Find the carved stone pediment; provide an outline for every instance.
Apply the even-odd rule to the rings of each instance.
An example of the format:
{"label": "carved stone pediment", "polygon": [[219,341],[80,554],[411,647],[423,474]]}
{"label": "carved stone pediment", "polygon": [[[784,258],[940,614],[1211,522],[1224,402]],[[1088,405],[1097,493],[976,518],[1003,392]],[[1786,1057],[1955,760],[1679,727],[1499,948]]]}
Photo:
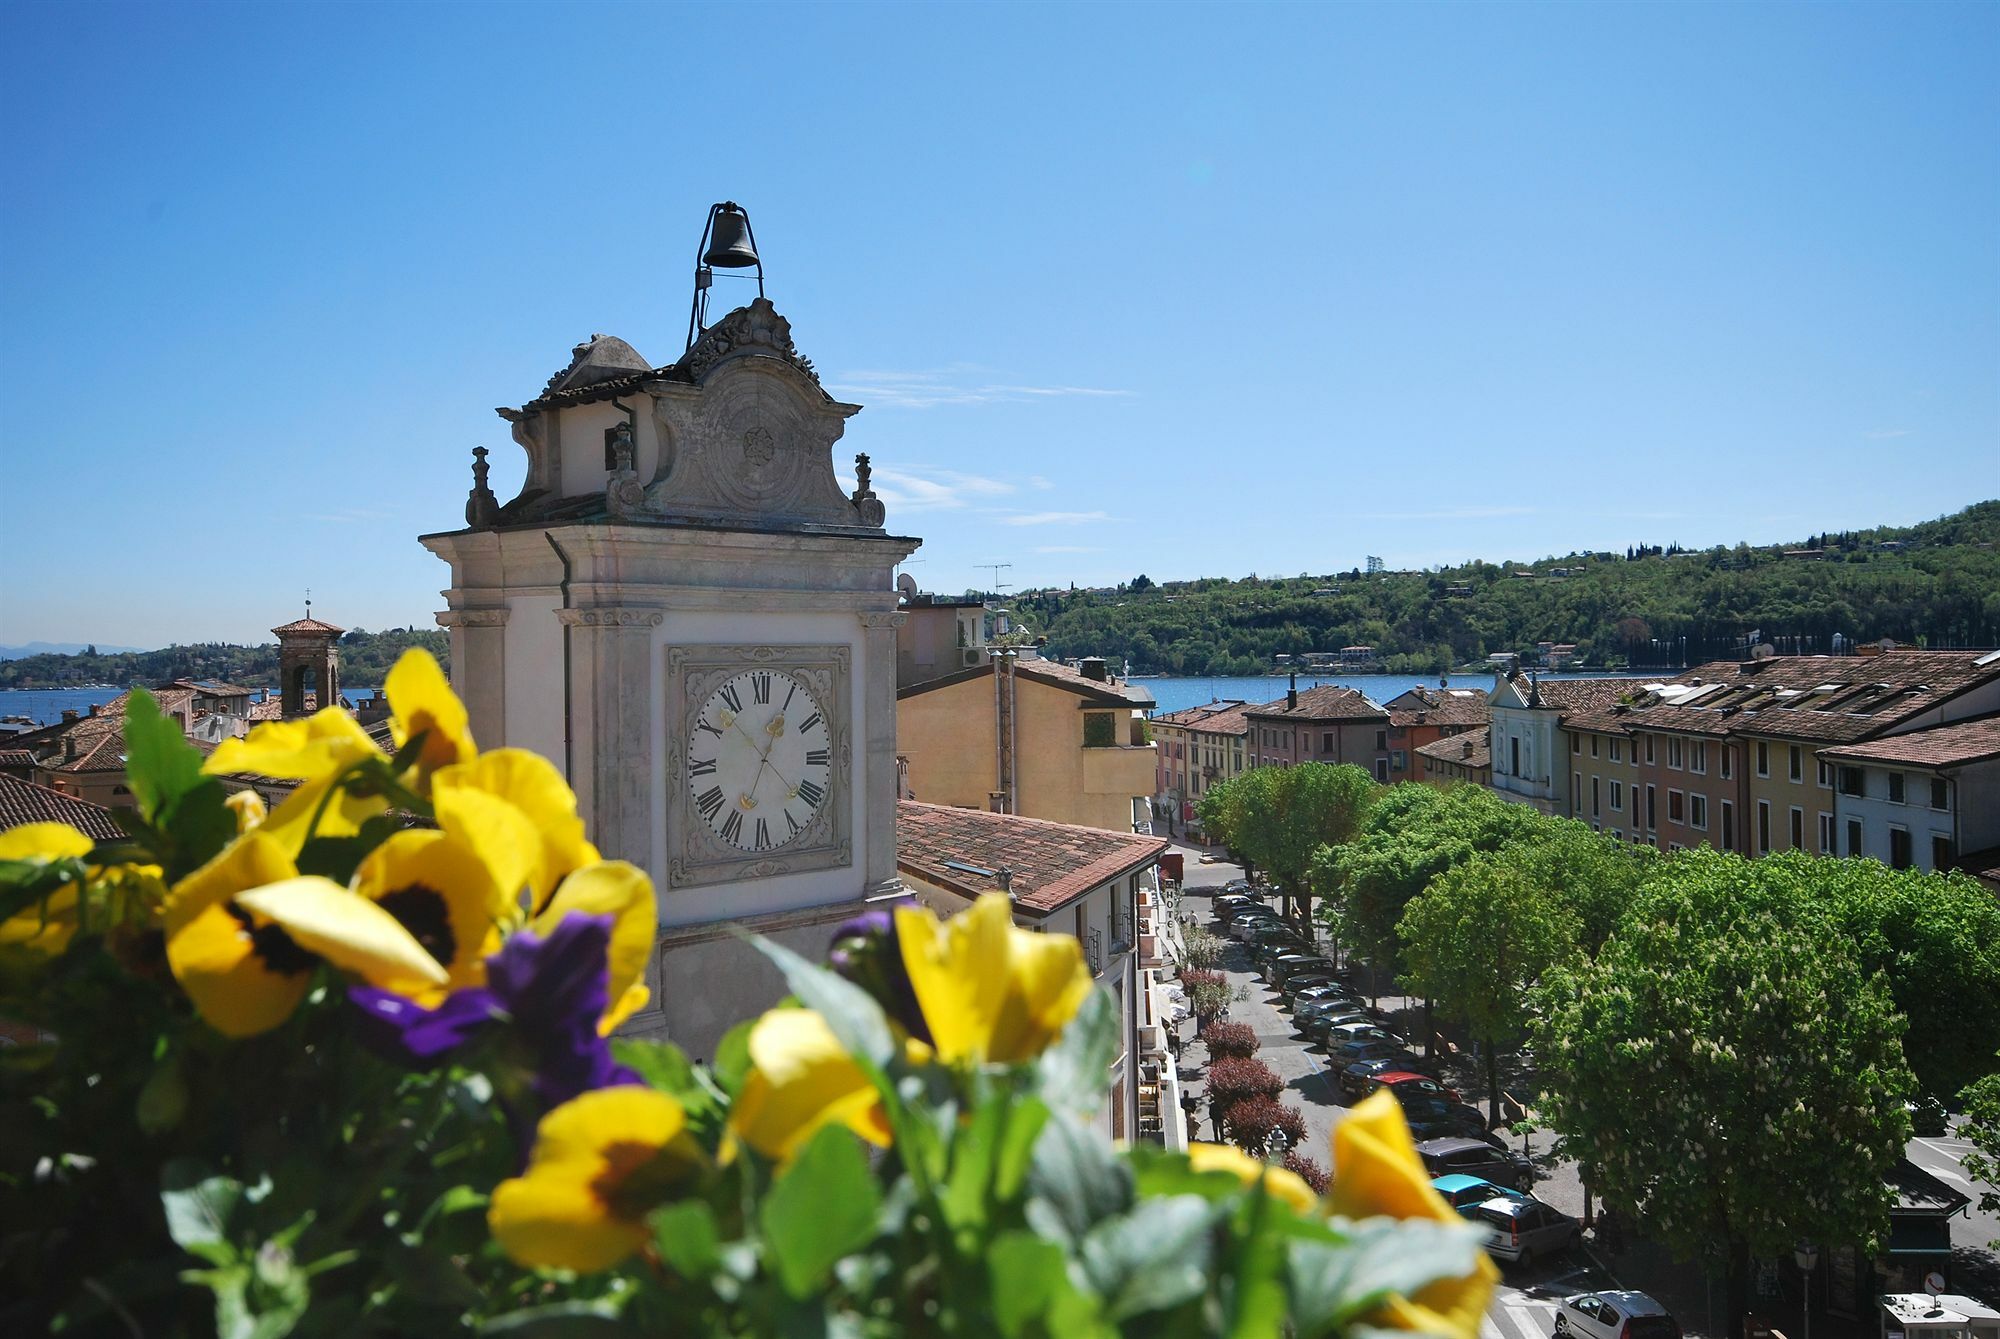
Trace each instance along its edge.
{"label": "carved stone pediment", "polygon": [[733,310],[704,332],[673,369],[699,386],[715,366],[731,356],[746,353],[779,357],[804,374],[816,389],[820,384],[812,362],[799,353],[792,339],[789,321],[761,296],[747,306]]}
{"label": "carved stone pediment", "polygon": [[[830,400],[790,349],[788,326],[762,302],[729,315],[744,343],[710,339],[725,327],[712,328],[680,367],[695,375],[694,385],[660,384],[654,388],[653,419],[661,446],[659,466],[645,489],[644,511],[658,515],[699,517],[756,524],[881,525],[880,516],[865,517],[842,489],[834,473],[832,451],[853,408]],[[761,306],[777,324],[750,325]]]}

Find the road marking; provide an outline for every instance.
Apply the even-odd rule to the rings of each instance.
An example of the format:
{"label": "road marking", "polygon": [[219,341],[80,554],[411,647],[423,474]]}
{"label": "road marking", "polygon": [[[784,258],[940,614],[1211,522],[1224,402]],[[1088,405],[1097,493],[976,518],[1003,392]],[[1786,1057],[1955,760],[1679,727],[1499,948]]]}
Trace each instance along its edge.
{"label": "road marking", "polygon": [[1944,1167],[1932,1167],[1925,1169],[1933,1174],[1941,1176],[1964,1185],[1970,1186],[1970,1180],[1963,1174]]}

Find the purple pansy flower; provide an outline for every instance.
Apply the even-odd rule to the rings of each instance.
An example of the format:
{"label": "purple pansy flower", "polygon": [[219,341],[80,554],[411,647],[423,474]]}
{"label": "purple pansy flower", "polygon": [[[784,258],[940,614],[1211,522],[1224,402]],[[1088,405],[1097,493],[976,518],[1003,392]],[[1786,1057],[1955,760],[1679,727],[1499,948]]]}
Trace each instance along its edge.
{"label": "purple pansy flower", "polygon": [[545,1111],[595,1088],[642,1082],[636,1074],[613,1060],[608,1040],[596,1030],[606,1007],[611,916],[571,913],[545,937],[527,929],[516,933],[486,961],[488,985],[455,991],[435,1008],[427,1008],[392,992],[369,986],[351,986],[348,993],[361,1012],[361,1038],[373,1049],[417,1070],[435,1067],[462,1046],[504,1028],[532,1071],[532,1087],[538,1106]]}
{"label": "purple pansy flower", "polygon": [[883,1007],[886,1013],[913,1036],[929,1045],[932,1041],[903,958],[894,917],[888,909],[871,909],[837,927],[829,951],[829,964],[836,973],[862,987]]}

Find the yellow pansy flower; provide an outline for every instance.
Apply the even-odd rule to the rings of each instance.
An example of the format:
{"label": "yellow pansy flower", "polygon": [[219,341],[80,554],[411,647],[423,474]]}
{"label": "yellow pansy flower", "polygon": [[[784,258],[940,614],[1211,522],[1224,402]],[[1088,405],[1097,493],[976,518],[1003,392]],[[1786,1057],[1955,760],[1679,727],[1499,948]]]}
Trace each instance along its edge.
{"label": "yellow pansy flower", "polygon": [[469,761],[478,755],[470,730],[467,712],[433,655],[413,647],[402,654],[385,679],[384,690],[392,710],[390,729],[398,750],[419,733],[424,736],[416,760],[420,783],[428,781],[439,768]]}
{"label": "yellow pansy flower", "polygon": [[526,1266],[592,1271],[609,1268],[635,1252],[649,1237],[644,1217],[701,1168],[703,1156],[687,1129],[684,1109],[674,1097],[642,1086],[617,1086],[589,1091],[552,1110],[541,1120],[528,1168],[523,1175],[499,1183],[491,1198],[487,1222],[494,1238],[514,1261]]}
{"label": "yellow pansy flower", "polygon": [[329,962],[378,985],[414,980],[442,986],[446,973],[393,917],[376,904],[320,876],[300,876],[282,845],[259,829],[239,838],[211,861],[174,886],[163,912],[168,964],[204,1020],[224,1035],[241,1038],[267,1031],[283,1023],[302,1000],[321,961]]}
{"label": "yellow pansy flower", "polygon": [[[1452,1224],[1462,1220],[1434,1188],[1415,1150],[1402,1110],[1393,1095],[1383,1090],[1355,1105],[1332,1133],[1333,1174],[1326,1201],[1329,1211],[1354,1219],[1379,1216],[1432,1219]],[[1473,1273],[1463,1278],[1437,1280],[1409,1298],[1391,1296],[1371,1318],[1376,1325],[1464,1339],[1476,1339],[1499,1272],[1483,1252]]]}
{"label": "yellow pansy flower", "polygon": [[440,827],[459,834],[477,847],[510,898],[524,886],[531,887],[536,909],[570,872],[595,863],[602,857],[586,837],[583,823],[576,811],[576,798],[558,770],[544,757],[523,749],[502,747],[440,771],[432,778],[432,799]]}
{"label": "yellow pansy flower", "polygon": [[484,957],[501,943],[496,921],[497,890],[490,872],[467,842],[440,831],[404,831],[391,835],[362,861],[354,876],[354,891],[387,910],[446,972],[442,986],[424,978],[378,983],[425,1005],[436,1005],[449,991],[485,983]]}
{"label": "yellow pansy flower", "polygon": [[344,772],[356,762],[384,756],[364,730],[345,709],[333,705],[303,720],[258,724],[245,738],[224,740],[202,765],[209,775],[252,773],[302,782],[258,827],[296,857],[310,833],[327,836],[352,836],[367,819],[387,810],[387,800],[379,796],[355,796],[344,791],[329,797],[328,792]]}
{"label": "yellow pansy flower", "polygon": [[730,1134],[768,1157],[787,1161],[825,1124],[840,1123],[875,1145],[887,1147],[891,1134],[876,1089],[837,1040],[821,1013],[806,1009],[775,1009],[764,1014],[750,1031],[748,1047],[752,1067],[729,1117]]}
{"label": "yellow pansy flower", "polygon": [[247,831],[263,822],[268,815],[268,808],[261,794],[255,790],[246,788],[226,795],[224,802],[235,816],[239,833]]}
{"label": "yellow pansy flower", "polygon": [[1193,1143],[1188,1146],[1187,1153],[1191,1168],[1198,1172],[1223,1172],[1234,1176],[1247,1186],[1262,1186],[1265,1192],[1300,1213],[1311,1213],[1317,1205],[1317,1196],[1300,1176],[1285,1168],[1265,1163],[1232,1146],[1207,1143]]}
{"label": "yellow pansy flower", "polygon": [[1030,1059],[1053,1041],[1094,988],[1079,943],[1071,936],[1030,932],[1013,926],[1010,900],[1002,893],[981,895],[971,909],[943,923],[924,909],[898,908],[895,914],[902,957],[924,1019],[939,1055],[948,1061],[1013,1063]]}
{"label": "yellow pansy flower", "polygon": [[[52,956],[62,953],[78,929],[79,884],[69,882],[0,924],[0,946],[26,948]],[[86,856],[93,848],[92,840],[74,828],[59,822],[28,823],[0,832],[0,859],[45,864],[64,859]]]}
{"label": "yellow pansy flower", "polygon": [[649,993],[643,982],[644,969],[657,935],[658,913],[651,880],[645,872],[624,861],[601,861],[569,873],[530,926],[545,937],[571,913],[611,916],[612,922],[608,952],[607,1009],[599,1025],[600,1035],[607,1035],[647,1001]]}

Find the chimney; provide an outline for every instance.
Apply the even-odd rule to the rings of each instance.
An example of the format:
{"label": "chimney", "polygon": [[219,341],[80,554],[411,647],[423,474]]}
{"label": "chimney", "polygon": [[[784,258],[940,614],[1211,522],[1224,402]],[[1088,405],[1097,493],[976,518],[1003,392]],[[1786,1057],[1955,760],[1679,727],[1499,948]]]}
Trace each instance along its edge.
{"label": "chimney", "polygon": [[1296,711],[1298,704],[1298,698],[1296,682],[1296,671],[1293,671],[1290,676],[1287,698],[1287,711]]}
{"label": "chimney", "polygon": [[62,723],[66,725],[74,724],[79,718],[79,712],[74,709],[63,709],[62,714]]}
{"label": "chimney", "polygon": [[[77,742],[74,734],[66,734],[63,739],[65,762],[72,762],[77,758]],[[74,715],[74,713],[66,713],[66,715]]]}
{"label": "chimney", "polygon": [[1101,657],[1085,657],[1079,661],[1079,669],[1084,677],[1096,682],[1106,682],[1108,677],[1106,663]]}

